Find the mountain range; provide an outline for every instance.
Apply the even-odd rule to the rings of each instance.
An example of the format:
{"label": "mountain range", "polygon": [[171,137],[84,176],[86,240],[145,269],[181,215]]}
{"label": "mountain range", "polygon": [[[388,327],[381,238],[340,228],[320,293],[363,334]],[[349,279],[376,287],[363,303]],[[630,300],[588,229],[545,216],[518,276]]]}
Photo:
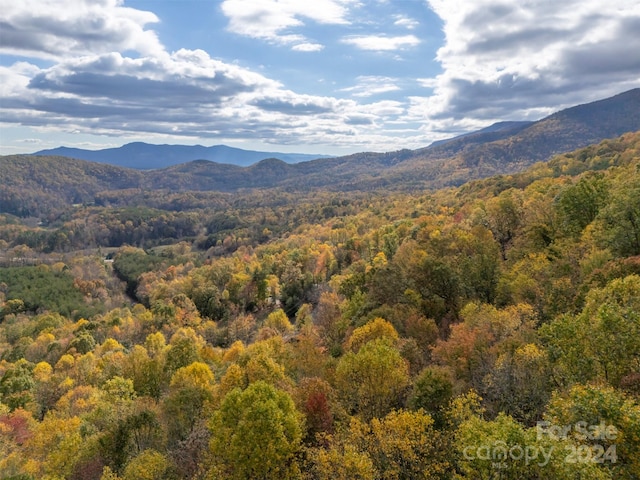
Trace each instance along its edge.
{"label": "mountain range", "polygon": [[136,169],[158,169],[195,160],[204,160],[240,166],[248,166],[268,158],[277,158],[287,163],[296,163],[321,158],[328,158],[332,156],[326,155],[251,151],[222,145],[218,145],[206,147],[201,145],[159,145],[140,142],[132,142],[119,147],[97,150],[90,150],[66,147],[62,146],[52,149],[43,150],[33,153],[33,155],[61,156]]}
{"label": "mountain range", "polygon": [[290,191],[312,191],[317,188],[332,191],[416,190],[460,185],[468,180],[521,171],[531,164],[632,131],[640,130],[640,89],[634,89],[606,99],[562,110],[536,122],[502,122],[485,129],[415,150],[408,149],[384,153],[361,153],[335,158],[323,158],[291,164],[277,158],[268,158],[245,167],[201,159],[152,170],[139,170],[50,155],[15,155],[0,157],[0,211],[24,215],[33,210],[23,205],[37,205],[47,201],[73,203],[92,202],[100,192],[128,189],[148,190],[237,192],[246,189],[281,188]]}

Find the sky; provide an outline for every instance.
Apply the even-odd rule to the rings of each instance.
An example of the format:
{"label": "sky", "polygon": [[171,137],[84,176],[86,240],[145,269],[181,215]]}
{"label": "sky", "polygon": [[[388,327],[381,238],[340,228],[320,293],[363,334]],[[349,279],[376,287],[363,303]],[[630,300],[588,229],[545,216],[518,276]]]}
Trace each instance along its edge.
{"label": "sky", "polygon": [[0,0],[0,154],[26,153],[59,146],[93,149],[115,147],[134,141],[175,144],[226,145],[253,150],[338,155],[368,151],[384,152],[424,147],[437,140],[476,130],[498,121],[539,119],[560,109],[605,98],[640,86],[640,3],[636,0],[41,0]]}

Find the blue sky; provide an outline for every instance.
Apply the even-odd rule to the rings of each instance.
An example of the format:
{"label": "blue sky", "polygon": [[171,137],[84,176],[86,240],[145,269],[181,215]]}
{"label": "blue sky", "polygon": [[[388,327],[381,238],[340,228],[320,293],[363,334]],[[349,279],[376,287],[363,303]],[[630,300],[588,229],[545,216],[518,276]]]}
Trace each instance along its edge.
{"label": "blue sky", "polygon": [[436,141],[505,120],[535,120],[566,107],[603,98],[640,86],[640,4],[635,0],[529,0],[511,1],[475,0],[23,0],[0,0],[0,154],[31,152],[60,145],[94,149],[118,146],[132,141],[212,145],[221,144],[257,150],[328,154],[420,148]]}

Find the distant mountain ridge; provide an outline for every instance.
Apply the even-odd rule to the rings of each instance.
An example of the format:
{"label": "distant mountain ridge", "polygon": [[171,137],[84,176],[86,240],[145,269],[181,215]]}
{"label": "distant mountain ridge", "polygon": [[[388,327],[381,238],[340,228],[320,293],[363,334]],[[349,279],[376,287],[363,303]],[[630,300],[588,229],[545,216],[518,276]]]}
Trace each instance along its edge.
{"label": "distant mountain ridge", "polygon": [[268,158],[276,158],[288,163],[295,163],[322,158],[330,158],[330,155],[292,153],[266,152],[247,150],[221,145],[217,145],[208,147],[200,145],[160,145],[141,142],[132,142],[119,147],[97,150],[90,150],[66,147],[62,146],[52,149],[41,150],[32,154],[42,156],[46,155],[55,156],[62,156],[112,165],[143,170],[163,168],[196,160],[204,160],[240,166],[248,166]]}
{"label": "distant mountain ridge", "polygon": [[332,191],[420,190],[462,185],[469,180],[522,171],[534,163],[546,160],[557,154],[573,151],[628,132],[640,131],[640,89],[634,89],[610,98],[560,111],[536,122],[504,122],[483,130],[437,143],[421,149],[379,153],[365,152],[342,157],[318,159],[292,164],[273,158],[264,159],[245,167],[202,160],[178,164],[163,169],[137,170],[60,157],[19,155],[0,157],[0,212],[27,212],[23,199],[29,197],[32,206],[54,198],[64,198],[67,203],[92,202],[98,193],[117,189],[161,190],[181,192],[194,191],[238,192],[247,189],[283,188],[292,191],[311,191],[321,189]]}
{"label": "distant mountain ridge", "polygon": [[451,138],[441,140],[434,142],[425,148],[433,149],[454,143],[468,143],[469,140],[473,140],[476,143],[483,143],[488,141],[492,141],[515,134],[533,124],[535,121],[505,121],[498,122],[480,130],[464,134]]}

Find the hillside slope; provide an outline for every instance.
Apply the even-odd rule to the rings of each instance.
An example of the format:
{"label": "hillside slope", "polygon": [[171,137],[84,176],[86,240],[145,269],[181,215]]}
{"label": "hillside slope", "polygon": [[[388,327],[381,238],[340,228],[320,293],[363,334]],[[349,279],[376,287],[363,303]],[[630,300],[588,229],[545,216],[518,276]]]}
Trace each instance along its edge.
{"label": "hillside slope", "polygon": [[249,167],[244,167],[201,160],[148,171],[130,169],[59,157],[19,155],[0,157],[0,180],[4,187],[0,193],[0,211],[25,216],[46,210],[44,204],[56,208],[63,204],[91,202],[96,194],[103,191],[138,188],[148,190],[236,192],[247,189],[282,188],[291,191],[307,191],[317,189],[333,191],[369,191],[380,189],[408,191],[463,184],[469,180],[520,171],[534,163],[546,160],[555,154],[574,150],[627,132],[640,130],[640,88],[607,99],[563,110],[537,122],[509,122],[496,125],[482,131],[438,143],[424,149],[379,153],[366,152],[342,157],[322,159],[292,164],[273,158],[263,160]]}

